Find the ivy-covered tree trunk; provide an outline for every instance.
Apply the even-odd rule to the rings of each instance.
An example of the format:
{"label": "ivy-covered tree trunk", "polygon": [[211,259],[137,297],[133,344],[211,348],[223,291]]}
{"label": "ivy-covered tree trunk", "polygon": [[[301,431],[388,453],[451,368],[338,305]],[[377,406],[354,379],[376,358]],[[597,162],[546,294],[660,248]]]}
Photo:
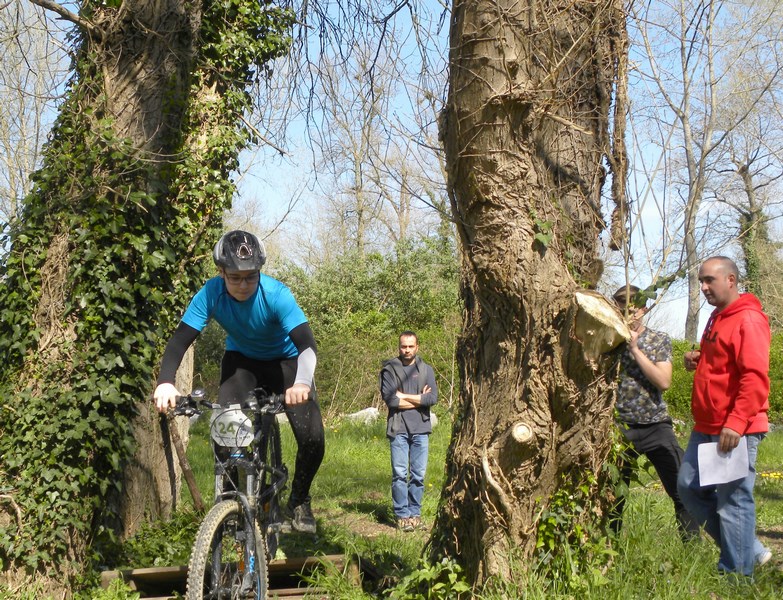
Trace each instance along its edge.
{"label": "ivy-covered tree trunk", "polygon": [[[290,14],[257,0],[125,0],[121,2],[83,1],[78,17],[63,8],[57,11],[78,25],[79,37],[74,41],[75,71],[45,151],[43,166],[33,177],[34,187],[3,245],[11,250],[3,262],[0,292],[0,393],[3,400],[0,415],[0,489],[0,559],[7,578],[46,573],[53,589],[69,589],[71,578],[82,570],[110,531],[127,529],[120,516],[140,513],[120,509],[126,467],[140,455],[133,432],[148,432],[139,444],[159,443],[155,413],[147,409],[163,342],[173,329],[185,303],[204,279],[211,249],[235,189],[229,175],[236,169],[238,152],[252,139],[240,120],[250,101],[247,89],[260,65],[287,50]],[[165,503],[166,485],[144,498],[150,515]],[[136,460],[137,469],[150,467]]]}
{"label": "ivy-covered tree trunk", "polygon": [[473,582],[479,583],[494,575],[509,578],[514,557],[527,562],[537,552],[546,560],[563,551],[563,544],[574,544],[574,556],[588,546],[584,527],[605,509],[597,492],[603,480],[602,467],[610,447],[613,375],[607,374],[613,361],[605,355],[589,357],[575,330],[575,291],[595,287],[603,268],[598,256],[599,236],[605,227],[601,203],[606,157],[615,165],[624,165],[621,135],[612,147],[610,111],[623,120],[624,105],[611,105],[625,66],[626,36],[622,2],[555,1],[455,0],[452,13],[449,99],[441,124],[447,159],[448,183],[462,251],[462,292],[466,318],[458,352],[462,383],[460,412],[448,457],[446,482],[432,538],[432,554],[450,556],[460,561]]}

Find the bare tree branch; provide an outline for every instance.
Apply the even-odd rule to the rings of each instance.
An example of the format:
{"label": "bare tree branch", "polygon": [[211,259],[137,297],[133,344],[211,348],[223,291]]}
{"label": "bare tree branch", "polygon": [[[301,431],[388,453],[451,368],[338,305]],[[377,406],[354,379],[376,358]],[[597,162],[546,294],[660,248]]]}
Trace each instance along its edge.
{"label": "bare tree branch", "polygon": [[95,37],[99,39],[103,39],[104,33],[102,29],[90,21],[74,13],[57,3],[51,0],[30,0],[30,2],[50,11],[54,12],[63,18],[73,23],[88,32]]}

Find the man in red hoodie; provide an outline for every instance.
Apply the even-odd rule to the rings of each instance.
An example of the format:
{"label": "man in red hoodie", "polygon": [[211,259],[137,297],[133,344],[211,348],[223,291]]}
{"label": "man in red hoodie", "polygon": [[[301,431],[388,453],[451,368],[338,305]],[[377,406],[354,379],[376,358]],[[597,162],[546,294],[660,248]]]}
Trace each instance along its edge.
{"label": "man in red hoodie", "polygon": [[[755,534],[756,519],[753,492],[758,445],[768,430],[768,418],[770,327],[759,300],[750,293],[740,294],[737,287],[739,274],[736,264],[729,258],[717,256],[705,260],[699,271],[701,290],[708,303],[715,307],[702,336],[700,349],[686,353],[684,358],[686,370],[695,371],[692,393],[692,410],[694,426],[678,477],[679,494],[688,511],[720,546],[719,571],[751,576],[756,563],[763,564],[771,558],[771,552],[759,542]],[[698,448],[700,443],[717,442],[719,451],[726,453],[737,447],[743,437],[748,441],[749,473],[744,478],[726,483],[701,487],[699,479]]]}

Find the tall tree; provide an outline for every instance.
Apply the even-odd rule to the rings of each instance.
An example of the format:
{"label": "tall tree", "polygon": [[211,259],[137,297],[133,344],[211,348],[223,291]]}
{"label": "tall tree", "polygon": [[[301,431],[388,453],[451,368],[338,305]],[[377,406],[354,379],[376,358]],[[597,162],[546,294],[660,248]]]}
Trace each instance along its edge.
{"label": "tall tree", "polygon": [[[721,107],[721,120],[739,124],[729,128],[716,165],[716,176],[710,179],[709,190],[717,202],[729,208],[729,230],[732,240],[736,239],[738,264],[743,264],[746,289],[755,293],[766,306],[768,282],[763,281],[764,264],[779,261],[770,236],[769,221],[781,215],[783,204],[777,192],[783,173],[783,127],[779,118],[775,118],[783,91],[782,80],[775,75],[783,68],[778,46],[774,41],[783,27],[783,9],[771,5],[766,27],[762,29],[761,44],[744,45],[740,40],[732,40],[738,47],[738,68],[725,79],[724,87],[731,89]],[[756,93],[758,82],[772,81],[767,93],[759,99]]]}
{"label": "tall tree", "polygon": [[[312,94],[306,98],[309,111],[308,141],[312,147],[314,160],[313,191],[306,200],[329,209],[320,213],[308,235],[316,228],[327,229],[317,240],[324,255],[330,254],[328,246],[359,251],[359,255],[379,250],[387,253],[396,243],[438,227],[438,213],[447,203],[444,174],[439,163],[442,154],[437,139],[436,114],[445,80],[444,70],[436,71],[423,61],[427,51],[421,49],[419,38],[427,37],[423,24],[430,22],[430,14],[413,3],[398,6],[399,12],[416,11],[409,20],[383,15],[385,1],[366,2],[365,9],[371,12],[375,21],[384,23],[382,29],[367,31],[360,40],[354,38],[343,51],[332,50],[309,68],[315,79]],[[440,64],[445,64],[444,47],[432,50]]]}
{"label": "tall tree", "polygon": [[[128,515],[160,510],[160,500],[170,493],[155,476],[148,487],[136,486],[145,510],[131,511],[122,505],[124,467],[143,458],[133,451],[161,438],[148,400],[163,341],[175,325],[182,306],[201,278],[225,208],[230,205],[238,153],[252,138],[242,119],[250,101],[248,89],[267,61],[285,51],[291,14],[269,4],[239,0],[206,0],[195,4],[177,0],[82,1],[78,15],[50,0],[33,1],[77,25],[72,44],[76,68],[20,217],[4,241],[11,251],[2,264],[3,285],[0,289],[0,348],[4,358],[0,371],[3,405],[0,414],[0,486],[4,490],[0,523],[0,556],[6,580],[38,573],[51,589],[66,592],[107,533],[132,528]],[[166,463],[156,456],[151,463],[137,465],[142,473]]]}
{"label": "tall tree", "polygon": [[554,507],[556,498],[594,493],[608,449],[611,418],[611,379],[605,376],[609,358],[592,356],[574,335],[574,291],[597,284],[603,267],[597,255],[599,235],[605,227],[600,200],[606,172],[602,162],[608,155],[622,189],[624,151],[621,134],[612,142],[610,123],[624,123],[624,103],[617,104],[612,117],[612,97],[622,99],[626,52],[625,16],[622,1],[588,2],[455,0],[452,13],[449,95],[441,126],[446,151],[449,192],[461,243],[465,324],[458,351],[461,379],[461,413],[456,424],[447,467],[447,479],[433,536],[433,553],[450,555],[462,562],[477,583],[492,575],[510,576],[512,554],[532,555],[541,513]]}
{"label": "tall tree", "polygon": [[54,117],[56,90],[66,77],[65,56],[61,46],[65,33],[59,30],[43,9],[27,2],[9,2],[0,9],[0,223],[7,224],[17,217],[22,201],[30,189],[29,175],[39,166],[41,147]]}
{"label": "tall tree", "polygon": [[[671,271],[686,266],[688,287],[688,306],[684,337],[696,340],[701,296],[698,278],[699,261],[721,246],[712,238],[711,215],[702,214],[702,205],[711,179],[715,175],[727,137],[750,117],[755,109],[779,84],[782,72],[778,52],[783,11],[778,3],[764,1],[752,4],[730,0],[710,2],[687,0],[682,2],[632,3],[632,18],[639,82],[635,89],[651,91],[649,99],[637,92],[637,111],[648,117],[640,120],[648,130],[660,132],[660,144],[665,164],[665,177],[655,183],[676,198],[664,216],[668,221],[665,227],[680,232],[682,240],[681,258]],[[647,139],[648,146],[636,153],[640,160],[649,160],[656,141]],[[743,110],[735,110],[737,103],[730,101],[735,94],[743,95]],[[747,79],[739,76],[744,70],[759,76]],[[759,60],[765,64],[761,70]]]}

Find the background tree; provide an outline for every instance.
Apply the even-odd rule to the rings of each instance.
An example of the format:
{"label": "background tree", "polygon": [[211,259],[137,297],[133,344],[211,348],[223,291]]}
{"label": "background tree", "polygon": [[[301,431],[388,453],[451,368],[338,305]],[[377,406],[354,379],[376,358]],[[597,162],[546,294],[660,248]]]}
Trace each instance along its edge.
{"label": "background tree", "polygon": [[[783,28],[783,11],[774,6],[760,36],[762,44],[741,45],[738,49],[737,68],[726,81],[726,86],[731,89],[721,107],[721,117],[731,122],[738,122],[737,126],[729,129],[717,160],[715,176],[711,178],[709,190],[714,198],[716,208],[725,207],[728,234],[736,241],[736,255],[743,272],[747,290],[757,295],[774,323],[779,323],[781,315],[770,314],[776,307],[772,283],[764,274],[781,262],[779,252],[780,246],[773,241],[771,230],[781,215],[780,182],[783,175],[783,128],[775,115],[780,104],[783,88],[775,77],[781,66],[775,29]],[[773,81],[768,91],[762,98],[756,99],[756,90],[759,81]]]}
{"label": "background tree", "polygon": [[17,217],[22,200],[30,189],[29,176],[40,163],[40,150],[55,113],[54,101],[57,93],[56,88],[66,77],[62,41],[66,36],[41,8],[27,2],[7,2],[0,11],[0,222],[7,224]]}
{"label": "background tree", "polygon": [[[597,255],[599,235],[604,228],[599,200],[606,173],[601,161],[612,151],[612,164],[622,165],[622,137],[612,150],[610,132],[614,92],[623,97],[622,75],[626,58],[625,16],[622,2],[560,4],[543,0],[526,3],[455,0],[452,11],[449,97],[441,126],[446,152],[449,191],[460,240],[465,321],[458,352],[461,381],[461,406],[448,459],[446,483],[432,541],[432,554],[446,554],[462,562],[471,578],[478,582],[494,574],[510,577],[512,555],[533,555],[544,510],[558,512],[558,497],[581,498],[590,505],[607,455],[611,417],[611,377],[606,379],[607,359],[590,364],[573,334],[574,291],[596,285],[603,267]],[[572,528],[595,513],[588,509],[566,526]],[[624,106],[615,107],[615,123],[624,119]]]}
{"label": "background tree", "polygon": [[[433,15],[416,2],[398,6],[382,1],[365,3],[362,9],[366,14],[355,19],[370,19],[377,27],[364,29],[356,23],[358,33],[340,32],[340,46],[327,48],[316,58],[294,54],[307,71],[291,94],[299,108],[308,148],[291,150],[292,158],[312,173],[306,190],[293,192],[301,197],[300,207],[318,207],[300,219],[286,232],[302,239],[295,244],[296,259],[301,265],[316,266],[320,257],[330,260],[346,250],[389,253],[398,241],[435,234],[442,220],[449,220],[436,119],[445,78],[445,43],[441,40],[425,41],[435,35],[427,29]],[[303,80],[308,95],[299,99]]]}
{"label": "background tree", "polygon": [[[670,274],[685,267],[688,281],[688,307],[684,337],[695,341],[698,331],[698,318],[701,298],[698,279],[698,266],[703,257],[724,251],[726,236],[715,235],[716,229],[724,231],[714,211],[702,210],[705,198],[715,197],[714,182],[728,138],[732,132],[740,128],[780,85],[780,63],[777,51],[780,41],[781,8],[775,3],[747,3],[722,0],[718,2],[701,2],[633,4],[631,15],[634,61],[637,66],[633,85],[637,126],[657,137],[643,135],[638,138],[641,145],[635,155],[638,162],[663,163],[663,167],[644,167],[661,200],[658,210],[664,221],[664,238],[678,251],[667,250],[661,253],[672,260],[667,269]],[[741,106],[731,100],[741,96]],[[651,152],[657,145],[661,155]]]}
{"label": "background tree", "polygon": [[[265,62],[286,50],[291,14],[267,4],[224,0],[185,5],[181,0],[106,2],[83,1],[78,15],[48,0],[35,1],[78,26],[73,38],[74,73],[20,217],[3,243],[11,248],[1,267],[4,284],[0,290],[0,345],[5,359],[0,370],[3,404],[0,414],[0,447],[4,518],[0,522],[0,555],[6,580],[36,574],[67,595],[71,582],[110,534],[135,525],[122,516],[160,510],[160,499],[171,494],[165,479],[151,472],[149,487],[122,485],[126,465],[144,457],[133,452],[160,440],[149,399],[159,354],[186,301],[203,278],[209,253],[235,189],[229,175],[236,169],[239,150],[253,138],[242,119],[251,99],[247,87],[262,73]],[[133,488],[149,494],[142,498],[122,498],[122,493]],[[138,470],[166,465],[159,455]],[[142,502],[147,509],[129,513],[128,502]]]}
{"label": "background tree", "polygon": [[716,177],[715,201],[730,209],[728,216],[735,224],[733,233],[739,248],[738,259],[743,268],[747,289],[757,295],[764,305],[767,297],[762,275],[764,268],[763,263],[778,260],[776,249],[770,235],[770,220],[780,215],[781,201],[777,198],[778,182],[783,174],[783,164],[778,157],[783,155],[777,142],[780,131],[774,130],[771,123],[760,115],[746,120],[743,127],[734,130],[726,140],[723,163],[718,169],[722,177]]}

